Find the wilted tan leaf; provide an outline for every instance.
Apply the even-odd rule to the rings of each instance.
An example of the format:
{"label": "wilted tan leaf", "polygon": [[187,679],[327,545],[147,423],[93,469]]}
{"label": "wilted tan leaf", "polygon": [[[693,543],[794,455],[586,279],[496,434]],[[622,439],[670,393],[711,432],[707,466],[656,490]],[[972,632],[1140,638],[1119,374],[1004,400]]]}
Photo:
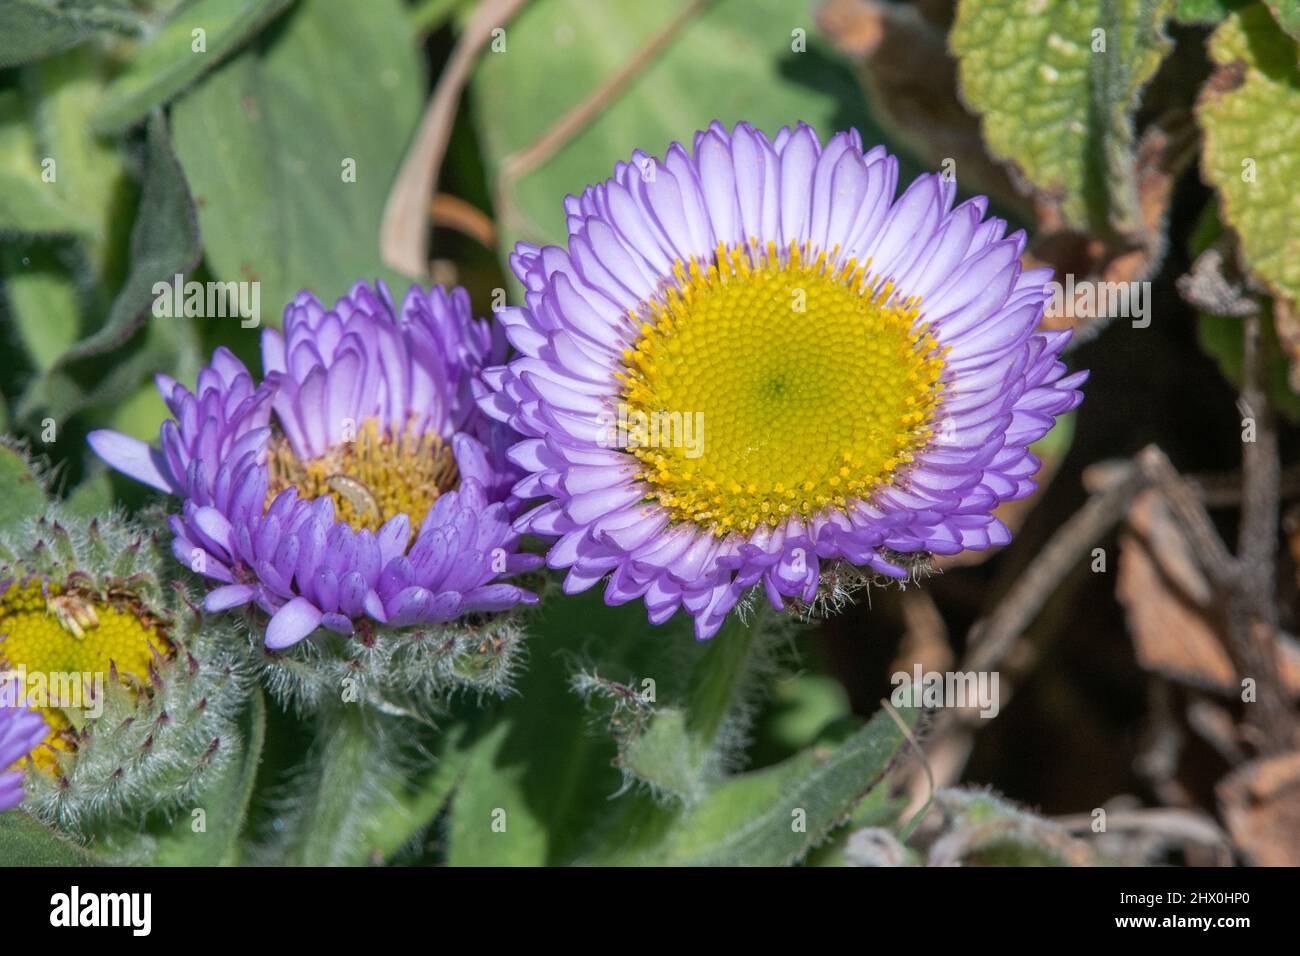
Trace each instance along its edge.
{"label": "wilted tan leaf", "polygon": [[[1227,694],[1237,693],[1237,670],[1227,650],[1226,623],[1218,611],[1215,593],[1201,570],[1189,540],[1157,490],[1148,490],[1137,497],[1128,515],[1129,531],[1121,536],[1116,595],[1123,606],[1139,663],[1146,669],[1182,683]],[[1278,635],[1279,676],[1292,697],[1300,696],[1300,648],[1292,637]]]}
{"label": "wilted tan leaf", "polygon": [[1185,683],[1226,693],[1234,688],[1237,673],[1221,636],[1223,623],[1209,610],[1213,591],[1197,565],[1189,542],[1156,491],[1146,491],[1137,498],[1129,514],[1131,532],[1121,535],[1116,596],[1124,608],[1138,661],[1144,668]]}
{"label": "wilted tan leaf", "polygon": [[1231,691],[1235,682],[1235,670],[1228,654],[1219,640],[1217,629],[1197,607],[1180,594],[1141,540],[1131,535],[1124,535],[1121,540],[1117,596],[1124,608],[1139,663],[1146,669],[1185,683],[1226,693]]}
{"label": "wilted tan leaf", "polygon": [[1216,791],[1222,814],[1234,839],[1255,864],[1265,866],[1300,866],[1300,751],[1246,763],[1218,783]]}

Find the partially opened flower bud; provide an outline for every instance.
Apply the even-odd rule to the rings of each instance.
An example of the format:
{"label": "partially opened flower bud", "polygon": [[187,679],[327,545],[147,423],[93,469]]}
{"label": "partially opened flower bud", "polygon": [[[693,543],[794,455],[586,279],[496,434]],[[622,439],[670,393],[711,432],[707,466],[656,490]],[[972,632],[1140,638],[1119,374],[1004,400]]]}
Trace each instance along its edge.
{"label": "partially opened flower bud", "polygon": [[509,493],[517,472],[504,458],[509,432],[480,413],[476,403],[481,365],[503,357],[504,341],[494,342],[488,325],[473,318],[467,293],[412,288],[398,309],[385,287],[360,284],[329,308],[304,291],[287,307],[283,332],[268,328],[261,339],[265,380],[259,384],[233,354],[221,348],[198,377],[197,394],[164,377],[158,384],[174,416],[161,429],[161,452],[115,432],[94,432],[90,444],[114,468],[181,498],[181,514],[172,518],[175,556],[218,585],[204,599],[210,612],[248,605],[265,611],[266,678],[273,691],[302,703],[353,693],[388,703],[407,695],[426,696],[466,682],[484,688],[507,669],[516,630],[497,614],[538,599],[511,579],[540,565],[540,557],[519,551],[520,536],[512,526],[518,502]]}
{"label": "partially opened flower bud", "polygon": [[24,807],[50,824],[84,836],[107,824],[178,805],[199,791],[212,773],[240,749],[236,722],[251,685],[232,626],[205,624],[150,534],[113,515],[89,521],[51,509],[42,517],[0,536],[0,666],[11,727],[16,719],[28,746],[19,763],[27,793]]}

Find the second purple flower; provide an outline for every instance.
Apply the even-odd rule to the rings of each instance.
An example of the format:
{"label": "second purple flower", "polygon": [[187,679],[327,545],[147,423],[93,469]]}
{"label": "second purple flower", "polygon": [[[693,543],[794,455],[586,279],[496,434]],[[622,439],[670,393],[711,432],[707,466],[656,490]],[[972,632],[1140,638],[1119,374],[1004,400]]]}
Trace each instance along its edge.
{"label": "second purple flower", "polygon": [[537,598],[506,579],[540,564],[540,558],[519,552],[510,487],[516,476],[502,454],[506,440],[476,408],[481,366],[503,359],[504,343],[494,340],[488,325],[473,318],[465,290],[410,290],[398,309],[385,286],[359,283],[330,309],[304,291],[286,309],[283,331],[265,329],[261,345],[265,380],[258,385],[239,358],[219,348],[191,391],[164,375],[157,384],[174,418],[163,423],[158,450],[121,433],[98,430],[89,437],[93,448],[113,468],[182,500],[181,514],[171,517],[177,559],[220,584],[204,600],[210,612],[253,603],[271,615],[265,639],[270,648],[290,647],[322,626],[344,635],[375,624],[393,627],[441,624],[470,613],[500,611]]}

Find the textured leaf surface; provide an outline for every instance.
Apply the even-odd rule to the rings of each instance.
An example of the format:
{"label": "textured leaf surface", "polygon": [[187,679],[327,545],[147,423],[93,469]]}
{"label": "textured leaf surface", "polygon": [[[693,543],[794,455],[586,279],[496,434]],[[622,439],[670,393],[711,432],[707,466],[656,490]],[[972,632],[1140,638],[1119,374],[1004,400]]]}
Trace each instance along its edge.
{"label": "textured leaf surface", "polygon": [[553,595],[529,630],[529,666],[516,685],[517,694],[480,717],[477,735],[466,742],[470,757],[449,817],[450,862],[467,865],[568,863],[594,852],[658,806],[649,791],[680,805],[699,801],[723,778],[738,745],[744,743],[748,700],[766,673],[765,624],[756,632],[733,617],[711,642],[695,641],[690,619],[682,614],[659,628],[648,623],[642,606],[607,607],[597,590],[574,596]]}
{"label": "textured leaf surface", "polygon": [[[1139,227],[1132,152],[1134,140],[1132,117],[1142,89],[1170,47],[1161,25],[1173,8],[1172,0],[961,0],[949,41],[959,60],[959,77],[963,98],[983,119],[984,135],[993,154],[1016,163],[1039,192],[1058,203],[1068,223],[1106,235],[1112,228],[1124,233]],[[1105,52],[1093,52],[1097,39],[1104,38]]]}
{"label": "textured leaf surface", "polygon": [[[145,380],[155,372],[184,373],[179,361],[189,329],[182,320],[155,320],[139,337],[134,335],[150,315],[156,281],[171,281],[175,274],[188,272],[200,257],[200,247],[192,200],[170,144],[162,114],[156,114],[148,129],[143,188],[130,243],[130,270],[106,317],[96,331],[64,353],[56,365],[30,384],[19,407],[19,417],[29,417],[40,411],[60,421],[84,409],[120,402],[126,396],[138,393]],[[131,350],[112,362],[101,362],[98,357],[124,345],[135,336]],[[154,429],[161,418],[161,402],[156,402],[150,415]]]}
{"label": "textured leaf surface", "polygon": [[87,40],[100,29],[130,26],[133,18],[122,0],[67,0],[56,5],[44,0],[8,0],[0,6],[0,68],[36,60]]}
{"label": "textured leaf surface", "polygon": [[[4,273],[4,292],[19,337],[35,369],[44,372],[54,365],[81,335],[82,315],[109,307],[109,290],[119,284],[125,264],[122,250],[130,230],[129,203],[133,194],[120,151],[113,143],[92,133],[87,120],[101,99],[106,60],[96,44],[88,44],[46,58],[25,70],[22,96],[15,90],[0,96],[0,136],[10,145],[0,148],[6,168],[26,177],[47,195],[54,195],[82,224],[74,241],[50,242],[46,236],[0,246],[0,268]],[[41,183],[39,159],[55,158],[53,183]]]}
{"label": "textured leaf surface", "polygon": [[[227,63],[174,105],[171,117],[179,155],[197,201],[208,266],[223,281],[259,281],[263,321],[274,322],[297,290],[309,287],[323,299],[336,298],[361,278],[384,277],[405,292],[405,280],[380,266],[378,223],[390,186],[420,112],[423,82],[415,42],[399,1],[382,0],[360,4],[344,0],[314,0],[291,11],[269,44],[251,49]],[[355,181],[345,181],[345,171],[355,163]]]}
{"label": "textured leaf surface", "polygon": [[11,448],[0,444],[0,529],[7,528],[20,521],[40,515],[44,510],[47,501],[44,492],[26,460]]}
{"label": "textured leaf surface", "polygon": [[1295,186],[1300,179],[1300,77],[1296,43],[1283,33],[1262,6],[1254,5],[1235,13],[1216,30],[1210,41],[1210,57],[1222,68],[1208,83],[1196,110],[1204,132],[1203,175],[1219,191],[1221,219],[1235,230],[1250,268],[1276,293],[1300,303],[1300,193]]}
{"label": "textured leaf surface", "polygon": [[[151,109],[170,100],[232,54],[291,4],[291,0],[199,0],[181,6],[174,15],[138,49],[125,72],[110,85],[94,118],[94,126],[101,131],[118,130],[145,117]],[[195,36],[195,30],[203,30],[201,48],[196,50],[200,38]]]}
{"label": "textured leaf surface", "polygon": [[87,851],[48,830],[24,812],[7,812],[0,815],[0,864],[5,866],[66,867],[80,867],[97,865],[94,857]]}
{"label": "textured leaf surface", "polygon": [[54,187],[4,170],[0,170],[0,233],[19,233],[37,235],[68,235],[94,232],[94,224],[75,207],[63,200]]}
{"label": "textured leaf surface", "polygon": [[[616,858],[620,862],[661,865],[785,865],[799,861],[852,813],[855,807],[880,781],[906,743],[905,734],[888,713],[881,712],[836,748],[815,746],[776,766],[727,779],[701,803],[686,810],[668,827],[661,842],[644,852]],[[920,712],[911,709],[899,712],[904,723],[914,727]]]}

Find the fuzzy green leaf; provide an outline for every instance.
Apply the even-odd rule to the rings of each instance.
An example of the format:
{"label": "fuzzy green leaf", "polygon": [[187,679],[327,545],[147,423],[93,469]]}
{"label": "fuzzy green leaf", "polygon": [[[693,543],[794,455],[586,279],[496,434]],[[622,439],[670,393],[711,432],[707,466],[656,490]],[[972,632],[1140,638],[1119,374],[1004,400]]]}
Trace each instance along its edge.
{"label": "fuzzy green leaf", "polygon": [[167,22],[140,47],[126,69],[109,87],[93,121],[94,127],[103,132],[117,131],[146,117],[149,111],[169,101],[234,53],[290,5],[292,0],[198,0],[181,6]]}
{"label": "fuzzy green leaf", "polygon": [[34,235],[56,235],[95,234],[95,225],[81,211],[64,200],[52,185],[15,174],[7,170],[0,169],[0,234],[7,233]]}
{"label": "fuzzy green leaf", "polygon": [[41,410],[60,420],[85,408],[116,401],[138,390],[150,373],[163,370],[178,374],[178,344],[189,334],[182,319],[168,319],[152,323],[144,335],[136,337],[133,354],[112,363],[87,362],[128,342],[146,320],[155,299],[154,284],[160,281],[171,282],[175,274],[188,272],[199,258],[200,247],[193,203],[170,144],[162,114],[156,114],[149,127],[144,185],[131,239],[131,269],[102,326],[62,355],[58,363],[29,386],[17,413],[26,418]]}
{"label": "fuzzy green leaf", "polygon": [[372,862],[389,859],[428,827],[447,804],[465,771],[467,751],[449,745],[436,758],[433,766],[408,785],[392,788],[389,798],[372,815],[366,823],[363,840],[368,859]]}
{"label": "fuzzy green leaf", "polygon": [[[857,804],[879,784],[890,766],[907,743],[904,733],[889,714],[883,711],[837,747],[813,746],[779,765],[727,779],[702,802],[685,810],[663,830],[662,838],[649,847],[622,852],[604,862],[640,865],[787,865],[799,861],[850,816]],[[914,708],[897,712],[906,724],[914,728],[920,713]]]}
{"label": "fuzzy green leaf", "polygon": [[384,720],[369,709],[356,704],[341,704],[316,717],[317,742],[298,781],[299,794],[286,843],[285,864],[309,866],[355,865],[366,861],[363,835],[373,810],[379,805],[376,795],[392,772],[391,753],[380,736]]}
{"label": "fuzzy green leaf", "polygon": [[4,275],[3,290],[16,335],[35,369],[42,372],[50,369],[76,341],[80,326],[78,289],[63,252],[43,244],[24,242],[0,246],[0,273]]}
{"label": "fuzzy green leaf", "polygon": [[[1,150],[7,158],[4,165],[25,176],[45,194],[51,193],[83,223],[76,241],[49,242],[48,236],[0,246],[0,270],[4,275],[4,291],[16,331],[36,371],[45,372],[80,338],[83,310],[95,314],[109,305],[107,288],[116,287],[125,267],[123,252],[131,221],[124,208],[132,192],[120,150],[88,129],[88,119],[102,95],[102,83],[108,60],[96,45],[89,44],[44,59],[26,68],[22,101],[13,90],[13,106],[0,94],[0,117],[11,145]],[[52,183],[41,182],[39,160],[56,157]]]}
{"label": "fuzzy green leaf", "polygon": [[69,513],[88,518],[107,513],[113,509],[115,503],[109,471],[105,468],[94,473],[83,481],[66,496],[63,506]]}
{"label": "fuzzy green leaf", "polygon": [[96,859],[85,849],[58,836],[24,813],[16,811],[0,813],[0,860],[5,866],[24,867],[81,867],[98,865]]}
{"label": "fuzzy green leaf", "polygon": [[21,454],[0,443],[0,530],[10,528],[19,522],[42,514],[46,506],[46,494],[28,462]]}
{"label": "fuzzy green leaf", "polygon": [[733,618],[711,642],[695,641],[688,616],[681,615],[659,628],[648,623],[641,606],[607,607],[597,591],[545,601],[540,617],[529,629],[529,666],[516,685],[517,693],[482,717],[480,732],[464,741],[470,752],[464,778],[453,802],[449,821],[450,861],[458,865],[537,865],[570,862],[594,850],[642,806],[655,806],[645,787],[687,803],[698,801],[722,778],[744,736],[747,698],[764,672],[760,636]]}
{"label": "fuzzy green leaf", "polygon": [[928,864],[932,866],[1088,866],[1095,862],[1091,849],[1054,823],[1019,808],[989,792],[946,788],[934,795],[945,822],[944,831],[928,850]]}
{"label": "fuzzy green leaf", "polygon": [[[239,840],[248,812],[265,740],[266,724],[266,707],[261,691],[255,690],[241,724],[241,746],[238,759],[234,759],[212,786],[194,800],[194,807],[180,813],[167,835],[159,841],[151,863],[160,866],[228,866],[238,864],[240,856]],[[195,831],[194,809],[203,810],[204,829]]]}
{"label": "fuzzy green leaf", "polygon": [[1300,304],[1300,194],[1294,186],[1300,177],[1300,69],[1296,42],[1281,31],[1263,6],[1253,5],[1234,13],[1210,37],[1210,56],[1222,68],[1209,82],[1198,103],[1197,114],[1204,132],[1203,175],[1219,191],[1221,219],[1235,230],[1249,267],[1278,295]]}
{"label": "fuzzy green leaf", "polygon": [[312,716],[316,742],[296,778],[294,808],[283,820],[283,831],[273,849],[277,862],[293,865],[324,866],[379,864],[391,857],[432,821],[460,779],[468,751],[454,747],[459,731],[435,727],[412,717],[385,714],[361,704],[339,702]]}
{"label": "fuzzy green leaf", "polygon": [[359,4],[345,0],[313,0],[290,11],[272,42],[235,57],[174,105],[172,116],[178,152],[196,197],[209,268],[223,281],[260,281],[261,309],[267,322],[277,321],[285,304],[303,287],[328,300],[342,294],[360,278],[384,277],[404,293],[406,281],[380,265],[379,222],[391,183],[421,111],[423,83],[416,44],[400,2],[390,0]]}
{"label": "fuzzy green leaf", "polygon": [[660,686],[685,680],[668,651],[695,643],[685,626],[651,627],[639,607],[607,608],[597,591],[543,602],[540,618],[529,627],[529,665],[516,684],[516,694],[484,712],[461,744],[467,753],[465,772],[452,803],[448,822],[449,862],[453,865],[540,865],[572,862],[585,848],[594,831],[620,809],[611,797],[622,788],[622,776],[614,766],[619,750],[603,725],[607,714],[590,712],[573,690],[573,678],[593,656],[600,662],[598,674],[616,674],[623,685],[639,688],[642,676],[652,676]]}
{"label": "fuzzy green leaf", "polygon": [[757,670],[762,670],[764,647],[772,617],[764,608],[749,623],[734,614],[715,637],[708,642],[690,669],[690,677],[682,695],[675,695],[671,686],[665,689],[669,703],[650,708],[641,726],[621,730],[616,735],[620,742],[619,766],[658,793],[672,795],[689,803],[697,801],[722,777],[729,754],[746,728],[734,725],[735,717],[748,718],[743,705]]}
{"label": "fuzzy green leaf", "polygon": [[964,100],[982,117],[985,139],[994,155],[1014,162],[1042,195],[1058,203],[1067,222],[1102,235],[1132,233],[1140,228],[1133,157],[1133,118],[1142,90],[1171,46],[1162,29],[1175,4],[1169,0],[961,0],[949,40],[959,60],[959,81]]}
{"label": "fuzzy green leaf", "polygon": [[57,4],[39,0],[8,0],[0,6],[0,68],[36,60],[85,41],[103,29],[130,29],[137,25],[134,16],[121,0],[65,0]]}
{"label": "fuzzy green leaf", "polygon": [[124,248],[129,239],[129,202],[134,196],[126,171],[126,163],[118,143],[95,134],[90,127],[90,118],[103,102],[105,80],[112,67],[112,60],[93,44],[43,60],[26,71],[26,93],[33,104],[32,117],[38,155],[57,158],[55,187],[59,195],[93,223],[93,232],[83,242],[93,277],[103,284],[116,287],[125,269]]}

